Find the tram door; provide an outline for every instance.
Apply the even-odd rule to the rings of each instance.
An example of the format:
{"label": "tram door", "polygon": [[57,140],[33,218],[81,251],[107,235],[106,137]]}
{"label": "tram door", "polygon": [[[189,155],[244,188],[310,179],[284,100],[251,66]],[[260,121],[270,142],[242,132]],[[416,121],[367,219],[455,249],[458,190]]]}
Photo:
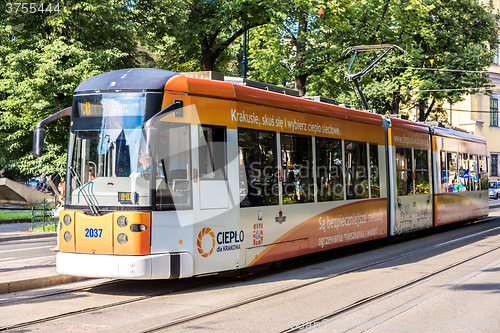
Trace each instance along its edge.
{"label": "tram door", "polygon": [[229,192],[227,172],[228,172],[227,164],[227,137],[226,128],[222,126],[204,125],[200,125],[198,131],[199,168],[198,171],[200,194],[200,209],[225,209],[229,208]]}

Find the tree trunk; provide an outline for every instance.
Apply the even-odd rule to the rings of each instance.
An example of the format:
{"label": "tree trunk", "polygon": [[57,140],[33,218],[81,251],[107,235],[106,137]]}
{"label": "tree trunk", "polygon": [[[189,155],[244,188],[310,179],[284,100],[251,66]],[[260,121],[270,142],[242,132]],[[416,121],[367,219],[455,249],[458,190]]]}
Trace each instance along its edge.
{"label": "tree trunk", "polygon": [[393,94],[393,98],[392,105],[391,114],[399,114],[399,108],[401,97],[400,93],[399,91],[395,91]]}
{"label": "tree trunk", "polygon": [[306,92],[306,82],[308,75],[303,67],[303,62],[304,53],[306,46],[305,40],[302,35],[307,31],[307,17],[305,12],[299,9],[299,23],[296,41],[296,61],[295,59],[296,69],[299,73],[295,75],[295,87],[299,92],[299,96],[304,96]]}
{"label": "tree trunk", "polygon": [[425,122],[427,119],[435,103],[435,102],[434,98],[431,103],[427,108],[426,104],[426,101],[421,100],[418,102],[419,116],[419,121],[421,122]]}
{"label": "tree trunk", "polygon": [[202,50],[202,58],[203,70],[206,71],[212,71],[214,68],[214,64],[215,62],[211,54],[210,49],[204,48]]}

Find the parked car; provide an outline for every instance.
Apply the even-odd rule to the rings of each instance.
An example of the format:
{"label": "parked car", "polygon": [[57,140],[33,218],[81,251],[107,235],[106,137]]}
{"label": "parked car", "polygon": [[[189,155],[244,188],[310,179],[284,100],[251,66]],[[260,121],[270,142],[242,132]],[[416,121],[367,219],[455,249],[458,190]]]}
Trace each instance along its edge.
{"label": "parked car", "polygon": [[489,181],[489,198],[497,200],[500,196],[500,187],[499,185],[500,181]]}

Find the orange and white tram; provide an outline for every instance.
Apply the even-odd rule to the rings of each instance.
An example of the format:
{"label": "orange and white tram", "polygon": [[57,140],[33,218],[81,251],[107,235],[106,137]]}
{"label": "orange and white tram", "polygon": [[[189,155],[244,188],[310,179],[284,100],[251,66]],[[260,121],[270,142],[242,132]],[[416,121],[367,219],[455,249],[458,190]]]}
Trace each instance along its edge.
{"label": "orange and white tram", "polygon": [[[72,111],[63,110],[71,119],[65,210],[60,213],[59,233],[60,251],[57,255],[57,272],[68,275],[133,279],[181,278],[215,272],[238,269],[486,215],[488,211],[486,145],[484,138],[357,110],[266,91],[228,82],[198,79],[167,71],[151,69],[128,69],[102,74],[88,79],[75,89]],[[35,132],[34,153],[40,155],[43,129],[40,125]]]}

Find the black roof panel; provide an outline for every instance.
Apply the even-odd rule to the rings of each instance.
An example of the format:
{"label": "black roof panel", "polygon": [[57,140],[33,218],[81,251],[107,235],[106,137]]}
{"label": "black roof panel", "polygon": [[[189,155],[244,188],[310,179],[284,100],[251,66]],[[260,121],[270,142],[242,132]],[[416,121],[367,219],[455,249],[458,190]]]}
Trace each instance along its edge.
{"label": "black roof panel", "polygon": [[143,68],[134,68],[132,69],[124,69],[101,74],[90,78],[81,83],[74,91],[75,94],[79,93],[92,91],[117,90],[150,90],[163,91],[165,84],[170,78],[180,74],[166,70]]}

